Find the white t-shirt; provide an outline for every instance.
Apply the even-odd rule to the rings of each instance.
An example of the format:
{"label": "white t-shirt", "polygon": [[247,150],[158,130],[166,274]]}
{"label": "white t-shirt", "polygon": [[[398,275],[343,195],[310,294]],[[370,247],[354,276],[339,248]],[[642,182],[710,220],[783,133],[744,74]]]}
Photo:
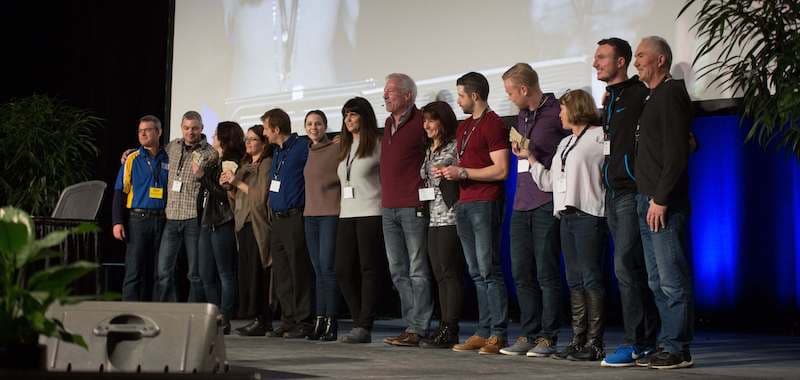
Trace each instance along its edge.
{"label": "white t-shirt", "polygon": [[[605,217],[605,188],[602,182],[602,165],[604,160],[603,147],[603,132],[601,127],[590,126],[579,140],[577,135],[569,135],[560,141],[549,171],[542,164],[538,162],[531,166],[530,172],[537,186],[543,191],[553,193],[554,209],[554,215],[558,217],[560,211],[565,210],[567,206],[571,206],[583,212],[599,217]],[[566,159],[562,166],[562,157]]]}

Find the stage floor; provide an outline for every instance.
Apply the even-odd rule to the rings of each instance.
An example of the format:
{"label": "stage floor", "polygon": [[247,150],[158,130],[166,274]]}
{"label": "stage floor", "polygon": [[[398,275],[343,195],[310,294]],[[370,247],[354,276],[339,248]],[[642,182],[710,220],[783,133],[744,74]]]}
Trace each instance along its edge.
{"label": "stage floor", "polygon": [[[800,337],[786,337],[697,331],[692,350],[695,367],[678,370],[655,370],[644,368],[601,368],[598,362],[573,362],[542,358],[514,357],[502,355],[479,355],[475,353],[459,353],[447,350],[392,347],[382,343],[383,338],[399,333],[402,324],[400,320],[376,321],[372,344],[350,345],[333,342],[317,342],[279,338],[226,336],[226,350],[232,373],[240,374],[258,372],[262,378],[282,378],[286,379],[319,377],[356,379],[379,378],[409,379],[452,378],[478,378],[605,379],[739,379],[770,378],[779,379],[800,379]],[[613,349],[622,340],[622,330],[613,328],[606,335],[607,348]],[[462,323],[462,342],[474,329],[474,323]],[[572,335],[568,329],[561,329],[559,347],[564,346]],[[350,331],[350,320],[340,322],[341,331]],[[510,335],[512,340],[517,336],[518,328],[512,324]],[[235,321],[234,327],[241,326],[245,321]]]}

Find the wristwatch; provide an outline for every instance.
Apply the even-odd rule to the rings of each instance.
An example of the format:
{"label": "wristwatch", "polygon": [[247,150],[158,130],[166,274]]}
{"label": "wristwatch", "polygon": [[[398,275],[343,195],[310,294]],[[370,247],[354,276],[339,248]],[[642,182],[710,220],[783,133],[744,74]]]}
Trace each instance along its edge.
{"label": "wristwatch", "polygon": [[460,180],[464,180],[468,179],[468,174],[466,168],[460,168],[458,175],[459,179]]}

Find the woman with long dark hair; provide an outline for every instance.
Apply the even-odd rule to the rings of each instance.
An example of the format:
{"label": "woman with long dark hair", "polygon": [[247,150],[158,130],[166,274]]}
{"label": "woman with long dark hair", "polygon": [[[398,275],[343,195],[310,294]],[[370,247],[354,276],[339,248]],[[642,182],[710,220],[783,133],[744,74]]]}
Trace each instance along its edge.
{"label": "woman with long dark hair", "polygon": [[463,300],[463,282],[465,261],[456,229],[454,205],[458,198],[458,183],[445,180],[438,169],[457,163],[456,153],[455,134],[458,124],[456,117],[449,104],[437,100],[422,108],[423,116],[423,127],[429,139],[424,161],[420,169],[420,174],[425,186],[420,192],[420,200],[427,201],[430,217],[428,232],[428,253],[438,289],[441,317],[438,328],[428,339],[423,339],[420,343],[421,348],[450,348],[458,342],[459,324]]}
{"label": "woman with long dark hair", "polygon": [[233,312],[236,291],[235,276],[236,245],[234,227],[234,217],[232,203],[225,188],[220,185],[219,180],[222,173],[231,164],[238,165],[244,154],[244,139],[241,127],[235,122],[225,121],[218,124],[212,145],[220,157],[216,160],[192,163],[192,169],[200,184],[197,202],[199,223],[201,227],[198,244],[199,254],[199,272],[209,302],[215,304],[221,309],[225,334],[230,333],[230,322]]}
{"label": "woman with long dark hair", "polygon": [[353,328],[350,333],[339,338],[342,343],[370,343],[376,304],[382,277],[386,268],[382,237],[381,197],[379,171],[380,147],[376,119],[373,108],[367,100],[357,96],[347,101],[342,109],[343,121],[337,173],[341,184],[341,197],[339,223],[337,236],[335,269],[338,282],[353,319]]}
{"label": "woman with long dark hair", "polygon": [[263,135],[263,125],[257,124],[248,129],[245,139],[246,154],[236,171],[223,171],[219,181],[233,196],[235,200],[234,214],[236,235],[239,246],[238,272],[239,318],[253,318],[252,322],[236,330],[241,336],[263,336],[272,329],[269,289],[271,260],[269,253],[269,240],[271,229],[266,207],[268,196],[268,173],[272,159],[272,147]]}

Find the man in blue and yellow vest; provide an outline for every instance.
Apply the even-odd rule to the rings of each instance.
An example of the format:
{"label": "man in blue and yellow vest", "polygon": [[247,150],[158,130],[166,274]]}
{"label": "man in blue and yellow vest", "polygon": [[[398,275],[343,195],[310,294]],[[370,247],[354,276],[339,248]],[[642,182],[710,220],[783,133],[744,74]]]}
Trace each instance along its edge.
{"label": "man in blue and yellow vest", "polygon": [[155,263],[165,222],[166,191],[168,175],[168,157],[160,145],[160,139],[162,132],[160,119],[151,115],[146,115],[139,119],[138,130],[138,139],[141,145],[137,150],[127,156],[118,174],[114,190],[112,216],[113,234],[115,238],[126,242],[125,274],[122,291],[123,301],[152,301],[156,270]]}

